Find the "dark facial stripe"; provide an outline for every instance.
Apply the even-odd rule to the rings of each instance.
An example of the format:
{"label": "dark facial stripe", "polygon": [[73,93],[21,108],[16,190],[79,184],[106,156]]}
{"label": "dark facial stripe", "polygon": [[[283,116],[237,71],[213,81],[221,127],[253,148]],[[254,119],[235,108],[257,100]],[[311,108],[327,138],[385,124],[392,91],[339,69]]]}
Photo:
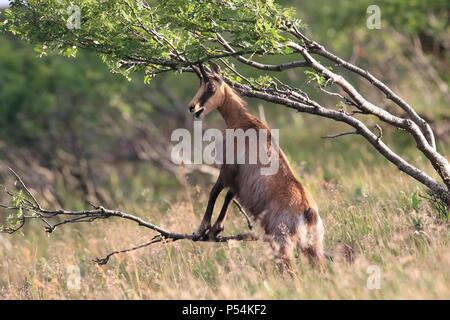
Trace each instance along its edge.
{"label": "dark facial stripe", "polygon": [[215,92],[210,90],[205,90],[205,91],[200,98],[199,101],[200,106],[204,106],[209,99],[213,96]]}

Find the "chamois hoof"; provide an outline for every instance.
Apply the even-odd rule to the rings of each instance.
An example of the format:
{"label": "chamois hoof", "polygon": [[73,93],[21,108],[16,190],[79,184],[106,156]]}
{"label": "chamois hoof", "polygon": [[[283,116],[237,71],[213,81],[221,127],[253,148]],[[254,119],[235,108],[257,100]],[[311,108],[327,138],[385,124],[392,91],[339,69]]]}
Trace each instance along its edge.
{"label": "chamois hoof", "polygon": [[210,228],[206,228],[206,229],[199,231],[194,232],[192,235],[192,240],[195,241],[205,240],[209,232]]}
{"label": "chamois hoof", "polygon": [[217,240],[218,236],[224,229],[224,227],[214,227],[208,232],[207,236],[209,240]]}
{"label": "chamois hoof", "polygon": [[199,234],[195,232],[193,233],[192,234],[192,239],[194,242],[197,241],[202,240],[200,239],[204,236]]}

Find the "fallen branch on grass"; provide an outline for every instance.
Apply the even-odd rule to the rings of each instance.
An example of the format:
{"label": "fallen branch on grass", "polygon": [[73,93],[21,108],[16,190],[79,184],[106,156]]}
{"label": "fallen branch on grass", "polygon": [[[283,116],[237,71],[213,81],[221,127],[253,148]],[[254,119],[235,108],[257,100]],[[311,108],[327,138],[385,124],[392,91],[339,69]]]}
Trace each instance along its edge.
{"label": "fallen branch on grass", "polygon": [[[67,210],[61,209],[51,210],[43,208],[20,177],[14,170],[10,169],[17,181],[20,192],[14,193],[5,188],[5,191],[11,199],[11,205],[0,204],[1,208],[14,213],[9,216],[9,224],[6,228],[2,227],[1,232],[11,234],[18,232],[29,220],[41,220],[45,226],[45,232],[50,233],[62,225],[86,222],[91,223],[98,219],[106,219],[114,217],[136,222],[139,226],[147,228],[157,233],[149,242],[126,249],[111,252],[103,258],[97,258],[93,261],[101,265],[106,264],[113,255],[137,250],[151,245],[157,243],[166,243],[181,240],[186,240],[206,242],[250,241],[258,240],[258,236],[251,232],[238,234],[234,235],[210,237],[207,235],[200,239],[196,239],[193,234],[172,232],[164,229],[137,216],[122,211],[107,209],[102,206],[98,206],[91,204],[92,209],[88,210]],[[245,212],[239,205],[239,209],[245,214]]]}

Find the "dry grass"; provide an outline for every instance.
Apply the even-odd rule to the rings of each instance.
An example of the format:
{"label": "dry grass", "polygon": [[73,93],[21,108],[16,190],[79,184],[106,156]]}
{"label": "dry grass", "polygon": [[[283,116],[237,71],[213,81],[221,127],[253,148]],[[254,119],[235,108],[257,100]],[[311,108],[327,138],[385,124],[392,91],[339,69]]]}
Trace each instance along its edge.
{"label": "dry grass", "polygon": [[[448,223],[438,219],[435,212],[425,201],[415,210],[411,204],[411,195],[417,188],[416,184],[389,166],[368,166],[356,163],[344,175],[337,160],[325,166],[314,166],[302,174],[302,180],[310,187],[318,202],[326,227],[326,243],[329,251],[343,243],[352,245],[357,253],[355,262],[351,264],[341,261],[330,263],[325,274],[316,273],[300,256],[297,260],[297,276],[293,279],[280,275],[274,268],[268,246],[263,243],[241,243],[219,244],[182,242],[160,245],[113,258],[107,266],[97,266],[90,259],[102,255],[113,249],[118,249],[143,242],[151,237],[151,233],[127,222],[115,221],[98,222],[94,224],[61,228],[48,238],[38,226],[29,227],[24,231],[25,235],[0,236],[0,299],[245,299],[340,299],[433,298],[444,299],[450,297],[450,236]],[[184,198],[167,205],[164,201],[123,201],[122,209],[139,214],[170,229],[189,232],[195,228],[207,198],[194,189],[189,191],[195,203],[183,192]],[[370,268],[373,264],[381,270],[380,289],[370,290],[367,286]],[[245,228],[245,222],[234,209],[226,225],[226,233]],[[79,266],[81,273],[81,288],[70,289],[71,266]],[[144,200],[148,189],[140,193]]]}

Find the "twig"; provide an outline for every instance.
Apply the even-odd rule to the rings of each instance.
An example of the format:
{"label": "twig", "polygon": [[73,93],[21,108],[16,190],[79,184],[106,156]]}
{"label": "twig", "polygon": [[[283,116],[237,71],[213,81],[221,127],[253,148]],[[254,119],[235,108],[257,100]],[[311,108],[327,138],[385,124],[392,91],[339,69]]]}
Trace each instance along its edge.
{"label": "twig", "polygon": [[243,214],[246,219],[248,227],[251,231],[253,228],[253,224],[250,217],[248,215],[240,203],[235,199],[233,199],[234,204],[238,207],[239,211]]}
{"label": "twig", "polygon": [[23,188],[26,192],[32,199],[37,208],[37,209],[41,209],[41,207],[38,201],[37,200],[28,188],[24,183],[20,177],[13,169],[9,167],[8,169],[9,169],[19,182]]}
{"label": "twig", "polygon": [[382,140],[383,134],[383,132],[381,127],[377,124],[375,126],[376,130],[377,129],[379,133],[377,136],[377,137],[378,142],[381,138]]}
{"label": "twig", "polygon": [[[299,67],[306,67],[310,64],[306,61],[295,61],[276,65],[259,63],[246,58],[240,55],[236,55],[235,58],[239,61],[250,66],[254,67],[258,69],[269,71],[282,71]],[[235,54],[237,51],[231,47],[231,45],[217,32],[217,38],[219,43],[227,50],[226,52],[230,54]]]}
{"label": "twig", "polygon": [[348,135],[359,134],[359,132],[357,131],[349,131],[347,132],[346,132],[330,135],[320,137],[323,139],[331,139],[340,137]]}
{"label": "twig", "polygon": [[109,259],[114,255],[134,251],[151,245],[162,241],[162,238],[158,236],[154,236],[150,242],[149,242],[126,249],[111,252],[108,254],[103,258],[97,258],[92,261],[100,265],[104,265],[108,263]]}
{"label": "twig", "polygon": [[[227,62],[225,59],[221,58],[221,62],[231,71],[240,78],[248,83],[253,89],[257,89],[258,88],[254,86],[251,80],[246,77],[239,72],[228,63]],[[254,82],[260,85],[256,80]]]}

